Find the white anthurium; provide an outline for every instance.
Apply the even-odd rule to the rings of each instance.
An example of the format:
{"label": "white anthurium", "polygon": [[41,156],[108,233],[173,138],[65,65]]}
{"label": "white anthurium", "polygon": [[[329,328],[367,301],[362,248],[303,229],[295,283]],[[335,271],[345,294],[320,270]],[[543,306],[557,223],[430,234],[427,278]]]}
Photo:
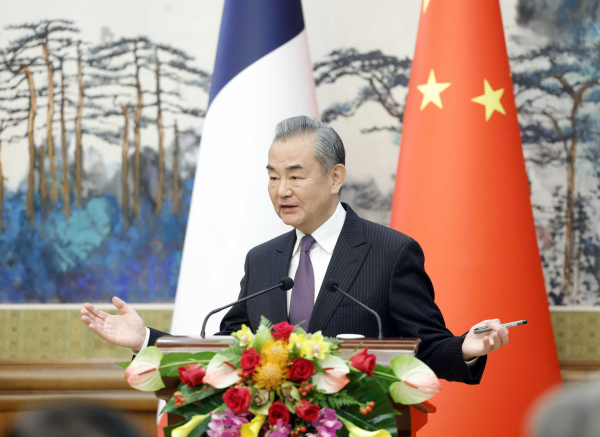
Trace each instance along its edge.
{"label": "white anthurium", "polygon": [[156,346],[150,346],[145,349],[136,355],[135,359],[130,364],[125,371],[125,378],[130,386],[141,391],[149,391],[153,392],[165,387],[158,369],[164,354]]}
{"label": "white anthurium", "polygon": [[216,388],[225,388],[233,385],[237,382],[241,380],[241,378],[238,374],[238,369],[232,364],[228,362],[228,358],[221,354],[216,354],[211,360],[207,366],[206,373],[203,379],[203,383],[208,384]]}
{"label": "white anthurium", "polygon": [[315,386],[321,392],[328,394],[337,393],[347,385],[350,381],[346,375],[351,371],[344,360],[337,356],[331,355],[327,355],[323,360],[316,360],[321,367],[325,370],[325,373],[316,373],[312,379]]}
{"label": "white anthurium", "polygon": [[408,405],[421,403],[433,397],[442,389],[438,379],[435,374],[428,366],[418,359],[409,355],[399,355],[390,361],[390,366],[394,373],[401,381],[393,383],[390,387],[390,394],[394,401],[399,403]]}

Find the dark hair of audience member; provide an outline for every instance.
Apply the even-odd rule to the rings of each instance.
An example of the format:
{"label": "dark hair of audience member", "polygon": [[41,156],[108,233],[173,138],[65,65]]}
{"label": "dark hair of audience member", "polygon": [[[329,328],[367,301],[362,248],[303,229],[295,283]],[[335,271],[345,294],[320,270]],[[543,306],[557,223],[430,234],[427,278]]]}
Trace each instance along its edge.
{"label": "dark hair of audience member", "polygon": [[65,404],[55,407],[44,408],[27,413],[25,415],[7,437],[82,437],[141,437],[140,433],[117,412],[103,407],[85,404]]}

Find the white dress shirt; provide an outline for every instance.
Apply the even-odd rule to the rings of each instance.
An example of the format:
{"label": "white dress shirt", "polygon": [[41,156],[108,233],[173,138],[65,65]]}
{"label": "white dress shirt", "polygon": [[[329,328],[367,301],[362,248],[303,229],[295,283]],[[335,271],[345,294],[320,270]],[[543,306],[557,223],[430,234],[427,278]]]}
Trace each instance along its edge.
{"label": "white dress shirt", "polygon": [[[346,212],[339,202],[333,215],[327,221],[311,234],[316,241],[311,248],[309,254],[313,268],[315,284],[315,291],[314,298],[316,303],[318,294],[322,284],[336,244],[342,230],[346,216]],[[306,235],[301,231],[296,228],[296,235],[297,237],[291,259],[288,276],[295,279],[296,272],[298,268],[300,257],[300,249],[301,239]],[[293,288],[287,291],[287,309],[289,314],[290,305]]]}

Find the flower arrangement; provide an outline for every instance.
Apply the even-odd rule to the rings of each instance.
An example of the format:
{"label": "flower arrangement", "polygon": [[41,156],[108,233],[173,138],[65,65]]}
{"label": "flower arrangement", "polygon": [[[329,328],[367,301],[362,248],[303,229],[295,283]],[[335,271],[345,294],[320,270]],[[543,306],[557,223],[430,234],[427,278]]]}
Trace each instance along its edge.
{"label": "flower arrangement", "polygon": [[409,355],[399,355],[392,360],[389,368],[377,365],[375,355],[369,353],[367,348],[355,352],[347,362],[339,357],[341,340],[324,337],[321,332],[310,334],[286,322],[273,325],[264,317],[255,334],[243,324],[241,331],[233,332],[230,346],[219,352],[175,353],[164,355],[157,347],[147,347],[126,367],[125,378],[132,387],[144,391],[155,391],[165,387],[161,377],[178,376],[181,382],[162,412],[177,414],[186,418],[185,422],[165,428],[165,437],[198,437],[206,433],[210,437],[329,437],[349,435],[355,437],[389,437],[397,435],[395,415],[389,396],[396,402],[406,404],[420,403],[434,396],[440,389],[439,382],[433,372],[421,361]]}

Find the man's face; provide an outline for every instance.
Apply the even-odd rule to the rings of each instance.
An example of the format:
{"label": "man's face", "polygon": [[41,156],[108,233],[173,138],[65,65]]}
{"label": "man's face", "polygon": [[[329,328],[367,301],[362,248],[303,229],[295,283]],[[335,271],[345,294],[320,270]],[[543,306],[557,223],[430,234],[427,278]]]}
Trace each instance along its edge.
{"label": "man's face", "polygon": [[275,142],[272,146],[268,158],[269,194],[275,210],[284,223],[300,230],[306,234],[310,234],[328,219],[333,213],[337,204],[337,193],[340,189],[335,188],[331,174],[327,175],[322,174],[321,164],[316,160],[312,135],[290,139],[284,142]]}

